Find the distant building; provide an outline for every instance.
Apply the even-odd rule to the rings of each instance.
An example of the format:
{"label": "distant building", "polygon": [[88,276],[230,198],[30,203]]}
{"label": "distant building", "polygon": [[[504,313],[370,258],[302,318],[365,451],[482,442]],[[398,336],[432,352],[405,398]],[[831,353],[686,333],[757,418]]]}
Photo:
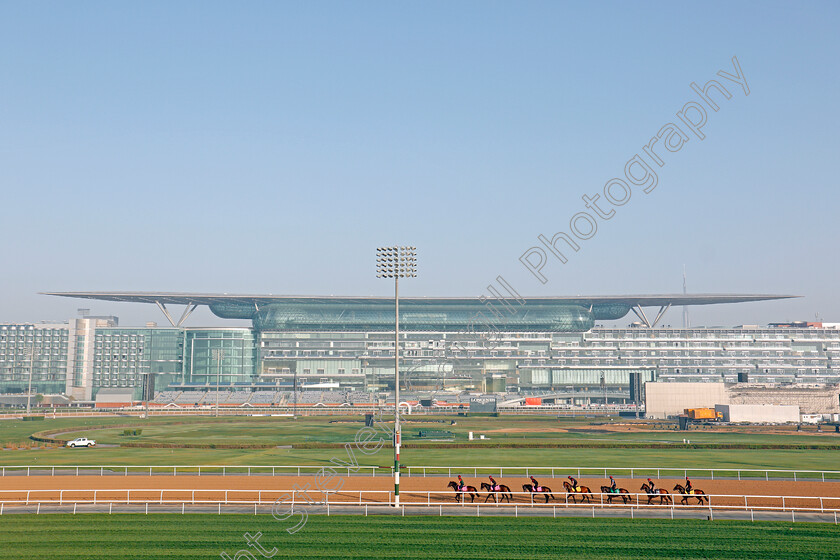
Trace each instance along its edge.
{"label": "distant building", "polygon": [[[428,391],[445,389],[490,392],[564,391],[580,395],[577,402],[628,400],[632,378],[638,399],[644,382],[655,380],[673,382],[837,383],[840,379],[840,330],[809,326],[802,328],[655,328],[658,321],[670,305],[694,305],[775,299],[786,296],[734,295],[622,296],[496,300],[496,308],[468,298],[408,298],[401,302],[401,378],[404,389]],[[156,303],[174,326],[119,327],[115,317],[81,317],[62,324],[0,324],[0,393],[25,393],[30,369],[25,349],[35,347],[32,369],[33,393],[63,393],[77,400],[92,401],[101,389],[132,389],[134,400],[149,398],[156,391],[225,389],[246,391],[322,387],[375,392],[394,389],[393,300],[386,298],[340,298],[159,294],[72,293],[63,296]],[[253,319],[253,328],[196,328],[179,326],[200,303],[220,316]],[[644,321],[631,328],[592,328],[595,318],[621,318],[631,309]],[[513,320],[493,325],[486,320],[503,302],[516,311]],[[187,304],[181,319],[175,322],[165,305]],[[642,306],[660,306],[653,322],[643,313]]]}

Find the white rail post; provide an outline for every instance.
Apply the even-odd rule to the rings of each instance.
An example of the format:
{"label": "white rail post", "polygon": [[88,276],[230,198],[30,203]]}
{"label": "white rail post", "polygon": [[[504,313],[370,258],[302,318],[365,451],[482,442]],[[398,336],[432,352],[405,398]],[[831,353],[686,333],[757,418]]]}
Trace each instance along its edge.
{"label": "white rail post", "polygon": [[60,497],[59,504],[62,505],[63,501],[63,490],[61,490],[60,493]]}

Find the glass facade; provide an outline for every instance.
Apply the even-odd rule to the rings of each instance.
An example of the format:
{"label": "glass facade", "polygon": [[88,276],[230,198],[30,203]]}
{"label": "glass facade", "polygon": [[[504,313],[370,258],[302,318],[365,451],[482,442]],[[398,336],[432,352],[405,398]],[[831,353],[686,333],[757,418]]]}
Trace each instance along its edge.
{"label": "glass facade", "polygon": [[[131,388],[136,401],[161,391],[214,389],[217,383],[226,390],[253,391],[262,389],[289,390],[295,383],[299,389],[393,390],[394,379],[394,334],[377,330],[259,330],[247,328],[123,328],[104,318],[87,318],[60,324],[0,324],[0,393],[17,394],[26,392],[31,367],[33,393],[66,393],[80,400],[95,399],[99,389]],[[496,333],[451,332],[444,329],[400,332],[402,388],[421,391],[448,390],[488,391],[574,389],[594,391],[604,387],[627,387],[633,373],[643,380],[829,384],[840,382],[840,328],[595,328],[585,332],[532,331],[525,330]]]}
{"label": "glass facade", "polygon": [[249,329],[231,328],[233,329],[184,329],[183,366],[179,385],[196,387],[235,386],[250,385],[256,381],[258,351],[253,331]]}
{"label": "glass facade", "polygon": [[64,393],[67,373],[68,337],[69,332],[66,324],[0,324],[0,393],[27,393],[30,370],[32,374],[32,393]]}
{"label": "glass facade", "polygon": [[95,331],[94,354],[92,372],[93,398],[100,388],[134,388],[134,400],[140,400],[167,387],[181,372],[182,359],[183,333],[178,329],[136,328],[102,328]]}

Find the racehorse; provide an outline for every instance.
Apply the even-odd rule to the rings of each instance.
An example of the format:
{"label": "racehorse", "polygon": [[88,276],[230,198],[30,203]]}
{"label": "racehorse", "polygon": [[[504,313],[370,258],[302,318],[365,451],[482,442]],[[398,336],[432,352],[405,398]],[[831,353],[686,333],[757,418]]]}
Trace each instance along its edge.
{"label": "racehorse", "polygon": [[471,503],[474,503],[474,498],[479,496],[478,492],[476,488],[472,486],[466,485],[461,489],[455,481],[449,481],[448,487],[452,488],[456,493],[455,498],[456,502],[460,502],[464,496],[465,493],[471,497]]}
{"label": "racehorse", "polygon": [[626,505],[630,500],[629,491],[624,488],[618,488],[615,493],[610,486],[601,486],[601,493],[607,495],[607,502],[610,503],[612,499],[616,497],[620,497]]}
{"label": "racehorse", "polygon": [[481,491],[487,491],[488,495],[485,499],[485,504],[490,496],[494,497],[494,501],[497,501],[496,493],[501,492],[501,500],[507,499],[510,504],[511,496],[512,498],[511,489],[506,485],[500,484],[496,485],[494,490],[492,485],[483,481],[481,484]]}
{"label": "racehorse", "polygon": [[693,489],[689,492],[686,491],[685,487],[679,484],[676,484],[673,490],[678,492],[683,495],[681,502],[683,504],[687,504],[687,500],[692,497],[697,497],[699,504],[703,504],[703,500],[705,499],[708,504],[708,498],[703,490],[697,489]]}
{"label": "racehorse", "polygon": [[585,500],[590,503],[592,503],[591,500],[592,496],[590,488],[586,486],[580,485],[573,488],[571,484],[566,481],[562,481],[567,494],[567,501],[570,494],[574,503],[577,503],[576,500],[575,494],[581,494],[581,504]]}
{"label": "racehorse", "polygon": [[660,504],[668,503],[672,504],[672,500],[669,493],[666,490],[662,489],[651,490],[651,486],[646,483],[643,483],[640,489],[644,491],[648,496],[648,500],[647,504],[650,505],[653,499],[659,497],[660,501]]}
{"label": "racehorse", "polygon": [[536,488],[531,484],[524,484],[522,487],[524,492],[535,493],[543,493],[545,497],[545,503],[548,503],[549,496],[553,499],[555,499],[550,488],[546,486],[540,486]]}

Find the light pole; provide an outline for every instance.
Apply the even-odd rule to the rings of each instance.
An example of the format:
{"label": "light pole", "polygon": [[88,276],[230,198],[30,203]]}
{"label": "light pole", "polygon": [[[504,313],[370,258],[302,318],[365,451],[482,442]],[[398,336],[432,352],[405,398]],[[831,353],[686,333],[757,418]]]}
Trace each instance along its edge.
{"label": "light pole", "polygon": [[219,387],[220,383],[221,363],[225,356],[224,350],[220,349],[212,349],[212,355],[217,364],[216,396],[215,403],[215,417],[219,417]]}
{"label": "light pole", "polygon": [[394,446],[395,455],[394,470],[395,482],[394,507],[399,507],[399,481],[400,471],[399,454],[401,442],[401,437],[399,415],[399,391],[400,387],[399,376],[399,278],[412,278],[417,276],[417,270],[416,247],[410,246],[377,247],[377,278],[394,278],[395,282],[395,347],[394,351],[395,361],[395,413]]}
{"label": "light pole", "polygon": [[28,387],[27,396],[27,402],[26,413],[28,416],[31,412],[31,390],[34,362],[35,351],[34,340],[31,346],[27,346],[24,350],[24,355],[29,357]]}

